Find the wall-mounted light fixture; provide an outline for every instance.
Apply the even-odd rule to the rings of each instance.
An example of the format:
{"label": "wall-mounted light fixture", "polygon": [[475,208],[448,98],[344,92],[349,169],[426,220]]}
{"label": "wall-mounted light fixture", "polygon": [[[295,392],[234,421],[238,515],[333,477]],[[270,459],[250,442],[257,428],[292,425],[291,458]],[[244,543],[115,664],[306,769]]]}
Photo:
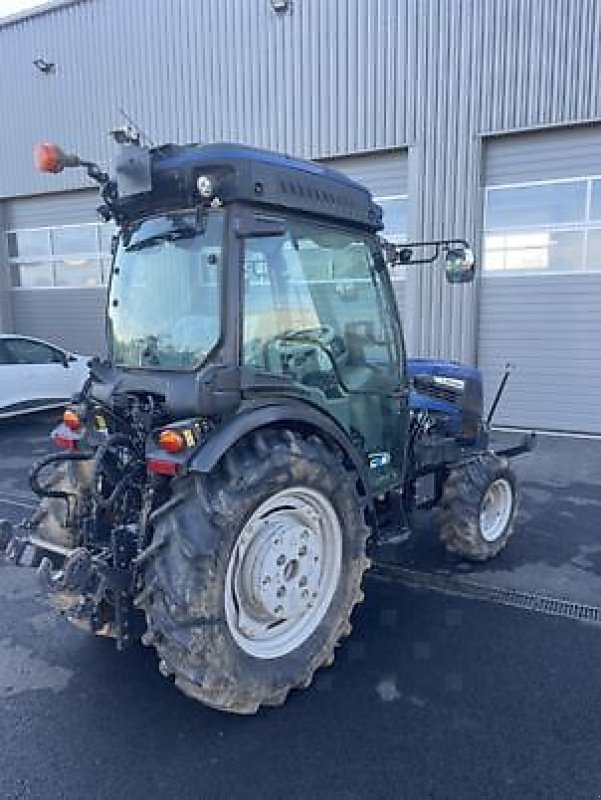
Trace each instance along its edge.
{"label": "wall-mounted light fixture", "polygon": [[55,71],[55,64],[47,61],[43,57],[38,57],[33,61],[33,65],[41,72],[45,74],[51,73]]}
{"label": "wall-mounted light fixture", "polygon": [[291,0],[270,0],[272,8],[275,12],[281,13],[286,12],[291,10]]}

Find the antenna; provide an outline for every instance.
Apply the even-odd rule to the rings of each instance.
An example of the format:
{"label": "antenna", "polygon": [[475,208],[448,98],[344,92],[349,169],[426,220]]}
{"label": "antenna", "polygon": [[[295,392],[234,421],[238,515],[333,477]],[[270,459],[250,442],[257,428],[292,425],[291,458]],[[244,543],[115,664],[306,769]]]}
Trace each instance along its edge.
{"label": "antenna", "polygon": [[145,140],[151,147],[155,147],[155,144],[152,140],[149,135],[144,132],[140,127],[133,119],[123,108],[119,107],[118,110],[119,112],[132,128],[138,133],[139,137]]}

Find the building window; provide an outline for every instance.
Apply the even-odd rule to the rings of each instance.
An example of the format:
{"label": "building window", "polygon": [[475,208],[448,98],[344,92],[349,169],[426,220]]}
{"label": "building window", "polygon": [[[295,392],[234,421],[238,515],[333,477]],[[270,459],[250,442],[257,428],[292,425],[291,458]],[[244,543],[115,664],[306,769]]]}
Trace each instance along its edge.
{"label": "building window", "polygon": [[601,179],[593,177],[486,188],[483,267],[486,273],[566,273],[590,271],[601,271]]}
{"label": "building window", "polygon": [[403,242],[407,240],[407,224],[408,200],[406,196],[399,195],[397,196],[374,197],[374,201],[382,207],[384,228],[382,234],[388,239],[395,242]]}
{"label": "building window", "polygon": [[107,284],[110,266],[110,244],[115,228],[113,224],[87,223],[83,224],[16,230],[7,232],[11,283],[14,288],[91,287]]}

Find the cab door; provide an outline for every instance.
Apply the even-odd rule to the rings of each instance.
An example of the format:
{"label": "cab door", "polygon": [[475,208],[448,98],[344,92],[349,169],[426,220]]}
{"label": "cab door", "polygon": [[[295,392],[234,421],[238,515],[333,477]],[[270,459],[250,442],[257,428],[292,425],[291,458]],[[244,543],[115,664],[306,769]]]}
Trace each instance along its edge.
{"label": "cab door", "polygon": [[385,266],[369,235],[360,230],[340,228],[292,216],[287,219],[287,231],[280,236],[249,238],[245,241],[244,280],[243,364],[260,372],[276,373],[292,381],[310,401],[323,407],[345,427],[351,439],[369,462],[373,491],[379,493],[401,484],[409,413],[405,371],[405,361],[396,307]]}

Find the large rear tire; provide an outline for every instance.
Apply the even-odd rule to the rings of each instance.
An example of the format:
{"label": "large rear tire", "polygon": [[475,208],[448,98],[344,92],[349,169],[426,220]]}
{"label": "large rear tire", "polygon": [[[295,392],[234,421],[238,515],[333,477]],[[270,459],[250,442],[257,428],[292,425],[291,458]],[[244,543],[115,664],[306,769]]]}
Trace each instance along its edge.
{"label": "large rear tire", "polygon": [[499,457],[492,453],[486,453],[452,470],[444,485],[441,503],[441,539],[449,551],[472,561],[485,561],[497,555],[506,545],[513,532],[518,503],[516,479],[506,459]]}
{"label": "large rear tire", "polygon": [[[68,526],[68,507],[64,499],[52,497],[43,497],[35,513],[36,535],[49,542],[70,549],[75,548],[79,543],[79,533]],[[70,499],[72,514],[81,502],[85,493],[89,488],[92,470],[91,461],[79,461],[62,463],[55,467],[49,478],[44,484],[45,488],[66,493]]]}
{"label": "large rear tire", "polygon": [[366,498],[358,492],[356,475],[320,439],[286,431],[269,430],[252,435],[234,448],[211,475],[188,477],[173,488],[182,500],[156,524],[145,576],[145,587],[137,603],[146,611],[148,630],[143,641],[157,647],[162,674],[174,676],[176,685],[186,694],[222,711],[253,714],[263,705],[283,704],[291,688],[308,686],[317,668],[332,662],[337,642],[351,631],[350,618],[354,605],[362,599],[361,580],[369,563],[364,551],[370,530],[366,524]]}

